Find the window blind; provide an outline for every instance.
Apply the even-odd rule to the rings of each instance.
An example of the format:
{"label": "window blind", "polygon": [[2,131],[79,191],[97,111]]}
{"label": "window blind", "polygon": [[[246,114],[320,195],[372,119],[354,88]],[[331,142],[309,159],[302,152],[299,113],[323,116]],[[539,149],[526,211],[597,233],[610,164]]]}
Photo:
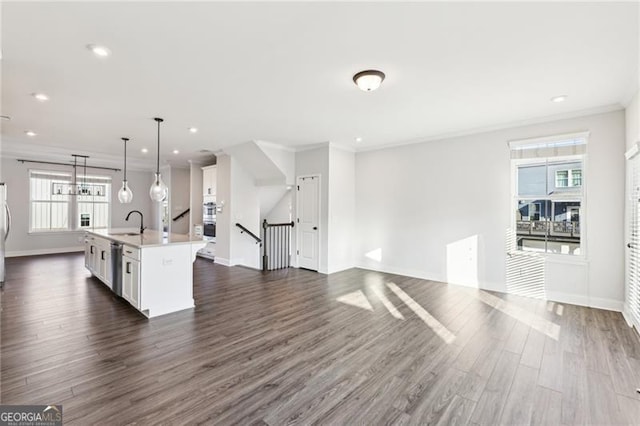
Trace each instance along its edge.
{"label": "window blind", "polygon": [[628,244],[628,272],[627,298],[628,313],[639,332],[640,330],[640,239],[639,235],[640,229],[639,223],[640,219],[640,156],[636,156],[629,161],[629,178],[627,209],[629,239]]}

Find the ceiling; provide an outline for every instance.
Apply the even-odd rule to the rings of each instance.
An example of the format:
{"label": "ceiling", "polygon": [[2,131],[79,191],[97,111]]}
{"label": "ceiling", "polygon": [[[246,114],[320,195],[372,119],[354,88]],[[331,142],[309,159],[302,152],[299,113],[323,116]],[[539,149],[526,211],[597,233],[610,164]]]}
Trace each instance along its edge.
{"label": "ceiling", "polygon": [[[201,150],[214,151],[252,140],[263,140],[294,147],[331,141],[359,150],[432,139],[444,135],[626,103],[638,89],[638,3],[316,3],[96,2],[2,3],[2,114],[13,118],[0,124],[3,144],[14,146],[25,144],[115,157],[121,155],[123,135],[130,138],[130,156],[154,164],[157,125],[152,118],[162,116],[162,161],[181,162],[204,155]],[[387,77],[379,91],[364,93],[351,82],[354,73],[370,67],[384,71]],[[113,52],[109,58],[96,58],[85,46],[91,43],[103,44]],[[45,92],[51,100],[40,103],[30,95],[35,92]],[[564,94],[570,97],[563,103],[550,102],[551,97]],[[37,132],[37,137],[26,136],[25,129]],[[192,125],[200,130],[193,135],[188,130]],[[145,155],[139,151],[143,146],[151,151]]]}

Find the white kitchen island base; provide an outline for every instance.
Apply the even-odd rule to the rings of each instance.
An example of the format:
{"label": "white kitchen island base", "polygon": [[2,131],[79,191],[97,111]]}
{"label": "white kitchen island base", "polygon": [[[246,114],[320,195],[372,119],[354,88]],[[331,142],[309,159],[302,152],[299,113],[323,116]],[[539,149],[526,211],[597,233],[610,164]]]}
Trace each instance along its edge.
{"label": "white kitchen island base", "polygon": [[194,307],[193,290],[193,265],[197,251],[205,245],[207,241],[186,235],[170,234],[166,237],[155,231],[147,231],[142,235],[122,235],[127,233],[116,230],[88,231],[87,240],[97,248],[87,247],[86,254],[88,268],[100,279],[111,288],[119,287],[104,281],[105,274],[99,275],[91,268],[92,263],[91,256],[98,257],[98,265],[104,256],[101,249],[112,243],[122,244],[122,255],[120,259],[111,259],[111,262],[121,261],[122,292],[120,295],[143,314],[150,318]]}

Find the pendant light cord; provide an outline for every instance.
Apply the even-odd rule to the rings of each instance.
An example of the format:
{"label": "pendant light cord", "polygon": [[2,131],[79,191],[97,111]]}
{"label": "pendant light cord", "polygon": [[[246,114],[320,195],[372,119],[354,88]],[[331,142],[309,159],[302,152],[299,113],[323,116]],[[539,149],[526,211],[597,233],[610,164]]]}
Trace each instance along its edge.
{"label": "pendant light cord", "polygon": [[159,173],[159,165],[160,145],[160,120],[158,120],[157,123],[157,173]]}
{"label": "pendant light cord", "polygon": [[159,166],[160,146],[160,123],[164,121],[163,120],[162,118],[154,118],[154,119],[157,123],[157,165],[156,174],[159,174]]}
{"label": "pendant light cord", "polygon": [[124,142],[124,181],[127,181],[127,157],[127,141],[130,139],[126,138],[122,138],[122,139]]}

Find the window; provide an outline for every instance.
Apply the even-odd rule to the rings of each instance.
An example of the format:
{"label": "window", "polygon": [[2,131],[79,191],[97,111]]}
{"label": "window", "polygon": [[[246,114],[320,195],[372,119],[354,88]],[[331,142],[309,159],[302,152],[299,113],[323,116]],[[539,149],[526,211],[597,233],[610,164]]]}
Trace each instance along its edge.
{"label": "window", "polygon": [[555,177],[555,186],[559,188],[573,187],[577,187],[582,185],[582,169],[571,169],[569,170],[557,170]]}
{"label": "window", "polygon": [[568,171],[566,170],[562,170],[564,171],[556,171],[556,186],[559,187],[568,187],[569,185]]}
{"label": "window", "polygon": [[583,164],[586,151],[586,136],[567,139],[549,140],[532,144],[525,142],[511,146],[514,175],[514,221],[515,239],[512,249],[519,251],[573,255],[584,255],[582,225],[584,218]]}
{"label": "window", "polygon": [[65,172],[30,171],[30,232],[67,231],[81,229],[107,228],[110,222],[111,178],[103,176],[77,176],[78,184],[74,185],[72,172]]}

